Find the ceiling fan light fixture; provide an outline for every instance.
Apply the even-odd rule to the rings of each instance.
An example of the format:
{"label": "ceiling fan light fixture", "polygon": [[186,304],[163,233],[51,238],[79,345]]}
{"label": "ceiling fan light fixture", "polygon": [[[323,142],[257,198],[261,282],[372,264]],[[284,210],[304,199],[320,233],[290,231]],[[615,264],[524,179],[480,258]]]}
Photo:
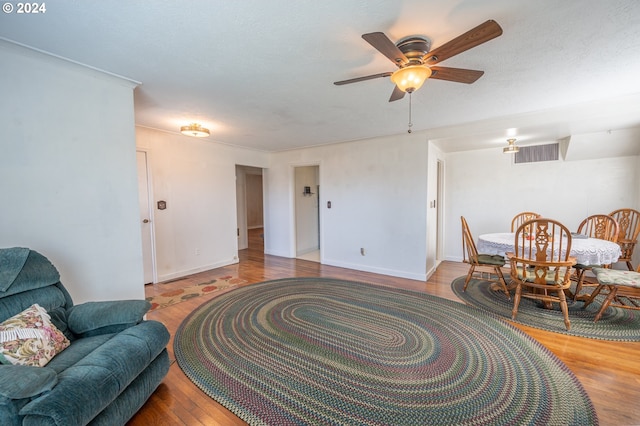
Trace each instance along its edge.
{"label": "ceiling fan light fixture", "polygon": [[431,76],[432,72],[430,68],[424,65],[409,65],[395,71],[390,77],[393,83],[403,92],[410,93],[419,89],[427,79]]}
{"label": "ceiling fan light fixture", "polygon": [[512,138],[507,140],[508,144],[508,146],[503,148],[503,153],[512,154],[519,152],[519,147],[515,145],[516,139]]}
{"label": "ceiling fan light fixture", "polygon": [[193,123],[189,125],[180,127],[180,131],[183,135],[195,137],[207,137],[211,134],[209,130],[196,123]]}

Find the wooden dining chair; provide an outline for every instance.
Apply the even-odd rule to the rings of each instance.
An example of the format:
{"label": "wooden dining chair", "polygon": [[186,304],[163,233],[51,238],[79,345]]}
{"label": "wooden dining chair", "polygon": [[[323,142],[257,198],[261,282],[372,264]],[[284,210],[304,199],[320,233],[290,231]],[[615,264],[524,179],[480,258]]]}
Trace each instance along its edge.
{"label": "wooden dining chair", "polygon": [[630,208],[624,208],[613,211],[609,215],[611,216],[618,222],[620,231],[617,241],[621,248],[622,254],[618,261],[619,262],[625,262],[629,271],[634,271],[634,268],[632,264],[632,258],[635,246],[636,246],[638,237],[640,233],[640,212]]}
{"label": "wooden dining chair", "polygon": [[594,267],[593,271],[596,276],[599,285],[593,292],[590,297],[585,303],[584,308],[592,303],[599,294],[604,290],[604,294],[608,293],[599,310],[595,317],[594,322],[598,321],[609,306],[613,306],[627,309],[640,310],[640,264],[637,271],[616,270],[609,268],[600,268]]}
{"label": "wooden dining chair", "polygon": [[[488,281],[498,283],[509,300],[511,298],[501,267],[506,264],[504,256],[498,255],[478,254],[475,243],[467,222],[465,218],[461,215],[462,231],[463,257],[463,262],[470,264],[468,273],[465,280],[463,291],[466,291],[469,282],[475,273],[487,273],[489,277]],[[491,279],[492,274],[497,276],[497,279]],[[480,279],[486,279],[481,274]]]}
{"label": "wooden dining chair", "polygon": [[559,303],[564,319],[566,329],[570,330],[570,323],[565,291],[570,288],[571,283],[570,279],[572,266],[577,262],[570,255],[572,237],[568,228],[559,222],[548,218],[535,218],[521,224],[515,232],[514,252],[507,254],[511,267],[510,274],[512,282],[516,284],[512,314],[512,320],[516,319],[520,302],[522,297],[541,301],[549,308],[555,302]]}
{"label": "wooden dining chair", "polygon": [[539,217],[541,217],[541,215],[537,213],[533,212],[521,212],[514,216],[511,223],[511,232],[515,232],[520,225],[526,221]]}
{"label": "wooden dining chair", "polygon": [[[577,234],[581,237],[595,238],[613,242],[618,242],[619,226],[616,220],[612,216],[601,214],[596,214],[588,217],[581,222],[577,230]],[[576,273],[573,278],[576,283],[576,288],[573,297],[574,300],[587,300],[590,294],[581,295],[582,287],[594,287],[598,285],[597,281],[588,279],[587,272],[592,270],[593,267],[610,267],[610,265],[586,265],[578,263],[573,267]]]}

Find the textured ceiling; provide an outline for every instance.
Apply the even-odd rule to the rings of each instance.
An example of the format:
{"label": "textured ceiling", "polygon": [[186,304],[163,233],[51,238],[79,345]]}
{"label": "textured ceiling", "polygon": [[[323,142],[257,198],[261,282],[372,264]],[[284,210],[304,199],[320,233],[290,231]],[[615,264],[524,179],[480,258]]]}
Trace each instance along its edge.
{"label": "textured ceiling", "polygon": [[388,103],[394,85],[384,78],[343,86],[332,85],[334,81],[394,70],[394,65],[361,38],[361,34],[381,30],[393,41],[418,33],[430,38],[435,48],[490,18],[502,25],[504,35],[445,61],[438,65],[485,70],[484,76],[471,85],[429,79],[412,97],[412,131],[422,132],[446,151],[503,145],[511,132],[524,144],[640,126],[640,1],[634,0],[331,0],[320,1],[262,0],[225,1],[199,0],[181,1],[131,0],[67,1],[46,2],[47,12],[36,15],[0,14],[0,37],[143,83],[135,91],[136,124],[177,133],[178,128],[195,120],[212,130],[211,141],[268,151],[274,151],[388,135],[404,135],[408,129],[409,99]]}

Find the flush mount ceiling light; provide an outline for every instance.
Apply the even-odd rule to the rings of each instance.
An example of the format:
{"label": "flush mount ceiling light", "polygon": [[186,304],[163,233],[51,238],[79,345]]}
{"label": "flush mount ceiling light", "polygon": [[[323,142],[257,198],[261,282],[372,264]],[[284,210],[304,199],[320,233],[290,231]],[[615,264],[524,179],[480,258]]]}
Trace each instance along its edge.
{"label": "flush mount ceiling light", "polygon": [[187,126],[182,126],[180,129],[181,133],[188,136],[197,137],[208,137],[210,134],[209,130],[196,123],[193,123]]}
{"label": "flush mount ceiling light", "polygon": [[519,147],[515,145],[516,139],[512,138],[511,139],[507,139],[508,145],[508,146],[503,148],[503,153],[514,154],[518,152],[519,152]]}

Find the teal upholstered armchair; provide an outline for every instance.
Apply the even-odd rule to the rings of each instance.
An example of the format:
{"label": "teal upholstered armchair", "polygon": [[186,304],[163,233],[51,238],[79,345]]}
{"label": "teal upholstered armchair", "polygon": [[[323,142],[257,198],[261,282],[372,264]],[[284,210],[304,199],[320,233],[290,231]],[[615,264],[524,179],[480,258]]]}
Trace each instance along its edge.
{"label": "teal upholstered armchair", "polygon": [[59,273],[47,258],[36,252],[25,248],[0,249],[0,425],[76,425],[93,424],[116,425],[126,423],[145,402],[168,373],[169,362],[166,346],[169,340],[169,334],[165,326],[158,322],[142,319],[151,305],[145,300],[136,300],[105,302],[92,302],[76,305],[60,281]]}

